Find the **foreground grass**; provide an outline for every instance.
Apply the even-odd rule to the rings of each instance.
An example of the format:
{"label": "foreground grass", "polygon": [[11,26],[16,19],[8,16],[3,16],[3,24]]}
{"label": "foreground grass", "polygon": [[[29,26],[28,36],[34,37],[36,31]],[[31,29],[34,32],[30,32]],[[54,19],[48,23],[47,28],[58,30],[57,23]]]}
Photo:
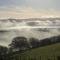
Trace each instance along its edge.
{"label": "foreground grass", "polygon": [[10,60],[50,60],[48,59],[53,60],[58,60],[57,57],[58,56],[60,56],[60,43],[56,43],[56,44],[46,46],[32,49],[28,50],[23,53],[21,53],[14,55],[13,59]]}

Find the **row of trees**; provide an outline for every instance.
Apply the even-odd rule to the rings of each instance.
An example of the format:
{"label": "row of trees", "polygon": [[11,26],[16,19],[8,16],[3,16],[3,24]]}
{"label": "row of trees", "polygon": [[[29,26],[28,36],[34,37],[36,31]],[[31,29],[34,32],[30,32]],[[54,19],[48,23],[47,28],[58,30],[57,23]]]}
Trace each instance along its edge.
{"label": "row of trees", "polygon": [[6,54],[10,52],[11,54],[11,52],[22,51],[32,48],[40,47],[43,46],[56,43],[59,42],[60,42],[60,34],[59,36],[55,36],[53,37],[40,40],[32,37],[28,39],[25,37],[15,37],[12,41],[10,45],[9,43],[9,48],[1,46],[0,47],[0,55],[2,55]]}
{"label": "row of trees", "polygon": [[0,60],[4,60],[4,55],[6,55],[8,50],[8,48],[3,46],[0,46]]}
{"label": "row of trees", "polygon": [[8,55],[11,55],[9,54],[17,51],[18,51],[22,52],[23,50],[23,52],[28,49],[39,47],[44,46],[51,44],[53,44],[59,42],[60,42],[60,34],[59,36],[55,36],[53,37],[40,40],[32,37],[28,39],[25,37],[15,37],[12,41],[10,45],[9,43],[9,48],[1,46],[0,47],[0,60],[4,60],[4,57]]}
{"label": "row of trees", "polygon": [[40,40],[32,37],[28,39],[25,37],[16,37],[11,41],[13,42],[9,45],[10,47],[10,49],[8,50],[13,51],[22,51],[27,49],[34,48],[47,45],[52,44],[59,42],[60,42],[60,36],[55,36],[53,37]]}
{"label": "row of trees", "polygon": [[16,51],[20,51],[25,50],[31,48],[38,47],[39,45],[39,40],[35,38],[30,38],[29,40],[25,37],[15,37],[12,41],[11,45],[10,43],[9,45],[10,49],[8,50],[13,51],[11,50]]}

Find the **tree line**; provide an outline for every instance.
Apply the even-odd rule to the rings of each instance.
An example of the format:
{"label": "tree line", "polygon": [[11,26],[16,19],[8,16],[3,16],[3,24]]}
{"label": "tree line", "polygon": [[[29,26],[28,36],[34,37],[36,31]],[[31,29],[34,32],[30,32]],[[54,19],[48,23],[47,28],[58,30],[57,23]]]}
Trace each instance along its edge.
{"label": "tree line", "polygon": [[47,38],[40,40],[36,38],[32,37],[28,39],[25,37],[16,37],[13,39],[11,44],[9,44],[10,50],[10,51],[14,51],[12,52],[17,51],[23,51],[28,49],[35,48],[48,45],[60,42],[60,34],[59,36],[55,36],[53,37]]}
{"label": "tree line", "polygon": [[14,52],[17,52],[18,51],[22,53],[23,52],[29,49],[40,47],[44,46],[49,45],[60,42],[60,34],[59,36],[55,36],[53,37],[47,38],[40,40],[36,38],[32,37],[31,38],[27,38],[22,36],[23,37],[20,36],[13,38],[11,43],[9,44],[9,48],[2,46],[0,46],[0,60],[4,60],[3,57]]}

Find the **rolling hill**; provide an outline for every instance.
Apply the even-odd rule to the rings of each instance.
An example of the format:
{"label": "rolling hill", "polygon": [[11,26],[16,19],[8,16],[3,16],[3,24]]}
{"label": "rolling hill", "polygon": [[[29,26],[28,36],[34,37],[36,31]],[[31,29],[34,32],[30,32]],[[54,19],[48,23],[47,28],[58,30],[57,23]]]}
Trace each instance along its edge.
{"label": "rolling hill", "polygon": [[59,60],[60,58],[60,43],[56,43],[56,44],[46,46],[32,49],[26,51],[22,53],[18,53],[13,55],[14,56],[11,55],[9,59],[14,60]]}

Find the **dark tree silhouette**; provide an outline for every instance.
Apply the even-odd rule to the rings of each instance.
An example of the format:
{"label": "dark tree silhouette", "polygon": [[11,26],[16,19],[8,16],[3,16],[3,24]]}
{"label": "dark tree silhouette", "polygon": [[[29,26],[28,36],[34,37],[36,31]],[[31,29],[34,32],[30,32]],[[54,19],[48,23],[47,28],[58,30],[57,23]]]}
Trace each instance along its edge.
{"label": "dark tree silhouette", "polygon": [[[6,56],[8,49],[7,47],[1,46],[0,47],[0,60],[5,60],[5,57],[3,56]],[[3,59],[3,57],[4,57],[4,58]]]}
{"label": "dark tree silhouette", "polygon": [[10,49],[18,50],[21,51],[19,50],[24,50],[28,48],[28,45],[27,38],[23,37],[16,37],[11,41],[13,42],[9,45],[10,47]]}
{"label": "dark tree silhouette", "polygon": [[30,45],[31,43],[32,48],[39,47],[39,43],[40,44],[38,39],[31,37],[33,38],[28,39],[30,40]]}
{"label": "dark tree silhouette", "polygon": [[8,48],[3,46],[0,46],[0,54],[5,55],[3,54],[7,54],[7,52]]}

